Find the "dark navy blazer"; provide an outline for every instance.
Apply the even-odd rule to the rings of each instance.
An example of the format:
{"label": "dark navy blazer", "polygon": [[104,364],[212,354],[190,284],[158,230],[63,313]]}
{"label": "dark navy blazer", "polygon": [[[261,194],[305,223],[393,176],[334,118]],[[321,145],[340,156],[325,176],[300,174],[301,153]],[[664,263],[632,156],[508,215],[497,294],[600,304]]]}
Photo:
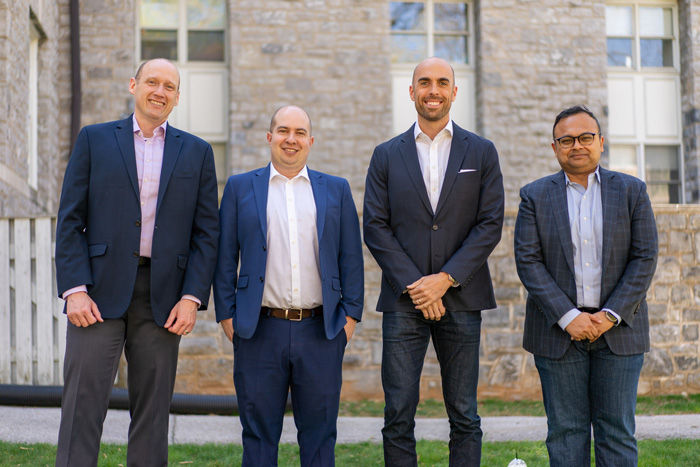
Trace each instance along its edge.
{"label": "dark navy blazer", "polygon": [[[523,345],[526,350],[536,355],[554,358],[562,357],[571,343],[570,335],[559,327],[558,320],[571,309],[576,308],[576,288],[574,272],[574,260],[564,172],[560,172],[525,185],[520,191],[521,201],[515,227],[514,244],[517,270],[523,284],[528,291]],[[649,350],[649,329],[647,305],[645,297],[655,272],[658,250],[656,225],[645,183],[634,177],[601,168],[600,172],[603,215],[602,272],[600,307],[611,309],[621,316],[623,322],[603,335],[613,353],[621,355],[638,354]]]}
{"label": "dark navy blazer", "polygon": [[[227,181],[220,208],[220,222],[221,232],[218,261],[214,281],[214,293],[217,322],[231,318],[234,330],[239,337],[247,339],[253,336],[259,319],[265,279],[267,255],[267,207],[270,170],[269,166],[246,173],[232,176]],[[317,213],[316,223],[322,284],[323,309],[326,338],[333,339],[344,328],[347,316],[360,320],[362,316],[364,297],[364,268],[358,216],[348,182],[344,179],[308,169]]]}
{"label": "dark navy blazer", "polygon": [[[56,245],[56,265],[59,296],[67,290],[85,284],[91,297],[97,304],[103,318],[117,318],[125,313],[130,303],[137,273],[141,230],[141,213],[133,134],[132,116],[127,119],[84,127],[80,132],[66,170],[57,220]],[[201,139],[167,125],[152,247],[151,280],[151,305],[156,324],[163,326],[171,310],[184,294],[190,294],[201,300],[204,309],[208,303],[216,259],[218,234],[217,187],[214,159],[211,146]]]}
{"label": "dark navy blazer", "polygon": [[487,260],[490,254],[500,241],[504,214],[504,190],[497,152],[492,142],[454,125],[449,158],[437,208],[433,213],[419,164],[413,126],[406,132],[376,147],[370,163],[366,180],[363,217],[364,221],[364,240],[382,270],[381,291],[377,307],[377,311],[416,311],[408,295],[403,292],[406,286],[425,276],[443,271],[449,273],[461,286],[448,289],[442,302],[448,310],[458,311],[491,309],[496,306]]}

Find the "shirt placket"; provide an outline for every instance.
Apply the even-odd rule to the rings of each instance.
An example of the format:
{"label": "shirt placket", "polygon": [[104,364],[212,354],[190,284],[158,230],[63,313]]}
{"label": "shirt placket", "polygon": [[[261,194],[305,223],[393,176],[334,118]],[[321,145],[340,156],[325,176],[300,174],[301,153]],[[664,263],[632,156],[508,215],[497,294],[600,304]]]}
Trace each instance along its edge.
{"label": "shirt placket", "polygon": [[434,213],[437,206],[439,194],[439,181],[438,168],[439,164],[438,145],[438,136],[435,141],[431,141],[429,153],[430,190],[430,201]]}
{"label": "shirt placket", "polygon": [[579,219],[580,217],[580,241],[582,256],[581,254],[583,272],[582,277],[582,282],[583,302],[587,304],[591,302],[591,272],[593,268],[595,257],[593,233],[593,202],[592,196],[593,190],[589,180],[588,188],[582,197],[581,201]]}
{"label": "shirt placket", "polygon": [[300,256],[298,240],[298,223],[293,180],[288,180],[285,185],[285,195],[288,218],[289,247],[291,263],[291,289],[292,295],[291,306],[299,306],[301,303],[300,282]]}

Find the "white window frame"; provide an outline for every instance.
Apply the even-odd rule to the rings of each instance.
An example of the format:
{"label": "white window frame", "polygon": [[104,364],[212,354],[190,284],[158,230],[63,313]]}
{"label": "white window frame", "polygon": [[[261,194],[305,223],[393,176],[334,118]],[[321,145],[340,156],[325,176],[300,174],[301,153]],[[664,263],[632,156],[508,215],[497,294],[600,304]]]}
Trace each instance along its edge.
{"label": "white window frame", "polygon": [[38,190],[38,92],[39,42],[42,37],[40,32],[31,20],[29,24],[30,30],[29,59],[28,78],[28,97],[27,130],[28,136],[27,140],[28,146],[27,171],[27,183],[34,190]]}
{"label": "white window frame", "polygon": [[[618,135],[611,133],[606,141],[607,146],[632,146],[636,148],[637,166],[637,177],[646,182],[646,146],[678,146],[678,155],[680,191],[680,203],[685,204],[686,200],[682,130],[680,71],[679,38],[678,1],[672,0],[608,0],[605,6],[629,6],[633,8],[634,35],[632,52],[633,56],[633,64],[632,68],[608,65],[608,81],[615,80],[630,80],[634,83],[633,90],[634,95],[633,100],[639,105],[634,110],[634,134]],[[639,13],[639,7],[656,7],[671,8],[673,23],[673,67],[641,67]],[[650,111],[643,92],[645,84],[655,80],[672,81],[677,91],[674,96],[675,106],[678,110],[677,121],[677,130],[675,136],[660,136],[648,135],[649,131],[645,127],[644,114]]]}
{"label": "white window frame", "polygon": [[[427,53],[425,59],[434,55],[435,34],[434,21],[434,7],[436,3],[443,3],[464,4],[468,5],[467,26],[466,36],[467,44],[468,63],[450,63],[455,71],[455,83],[458,88],[457,97],[453,104],[451,114],[457,124],[473,132],[476,128],[475,113],[476,106],[475,89],[475,45],[474,14],[475,2],[471,0],[408,0],[408,2],[425,4],[426,17]],[[393,122],[393,134],[403,133],[416,120],[415,109],[411,112],[402,111],[409,98],[408,88],[416,63],[391,63],[392,80]],[[390,30],[390,35],[413,34],[409,32],[395,32]]]}

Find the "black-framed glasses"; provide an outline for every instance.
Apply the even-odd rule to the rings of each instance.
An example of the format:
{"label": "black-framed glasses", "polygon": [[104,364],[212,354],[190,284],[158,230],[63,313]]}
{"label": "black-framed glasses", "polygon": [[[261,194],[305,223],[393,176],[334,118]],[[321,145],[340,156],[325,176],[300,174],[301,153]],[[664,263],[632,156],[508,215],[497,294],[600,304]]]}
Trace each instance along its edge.
{"label": "black-framed glasses", "polygon": [[566,149],[570,148],[574,146],[576,139],[583,146],[590,146],[595,141],[595,136],[601,133],[596,133],[586,132],[588,133],[583,133],[575,137],[573,136],[566,135],[559,138],[555,138],[554,141],[558,142],[562,148]]}

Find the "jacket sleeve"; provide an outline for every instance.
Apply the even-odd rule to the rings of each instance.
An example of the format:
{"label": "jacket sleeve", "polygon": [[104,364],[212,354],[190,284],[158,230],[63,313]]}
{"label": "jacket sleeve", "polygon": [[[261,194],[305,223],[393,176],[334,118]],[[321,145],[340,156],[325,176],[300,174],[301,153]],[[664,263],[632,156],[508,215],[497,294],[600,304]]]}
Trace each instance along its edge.
{"label": "jacket sleeve", "polygon": [[361,321],[364,303],[364,265],[359,220],[348,182],[344,179],[340,227],[340,244],[339,259],[341,290],[342,294],[340,302],[340,306],[346,315]]}
{"label": "jacket sleeve", "polygon": [[225,187],[219,212],[219,218],[220,232],[218,258],[214,280],[214,297],[217,322],[234,317],[236,309],[236,287],[238,271],[239,253],[240,246],[238,236],[238,222],[237,203],[235,191],[233,184],[233,177],[230,177]]}

